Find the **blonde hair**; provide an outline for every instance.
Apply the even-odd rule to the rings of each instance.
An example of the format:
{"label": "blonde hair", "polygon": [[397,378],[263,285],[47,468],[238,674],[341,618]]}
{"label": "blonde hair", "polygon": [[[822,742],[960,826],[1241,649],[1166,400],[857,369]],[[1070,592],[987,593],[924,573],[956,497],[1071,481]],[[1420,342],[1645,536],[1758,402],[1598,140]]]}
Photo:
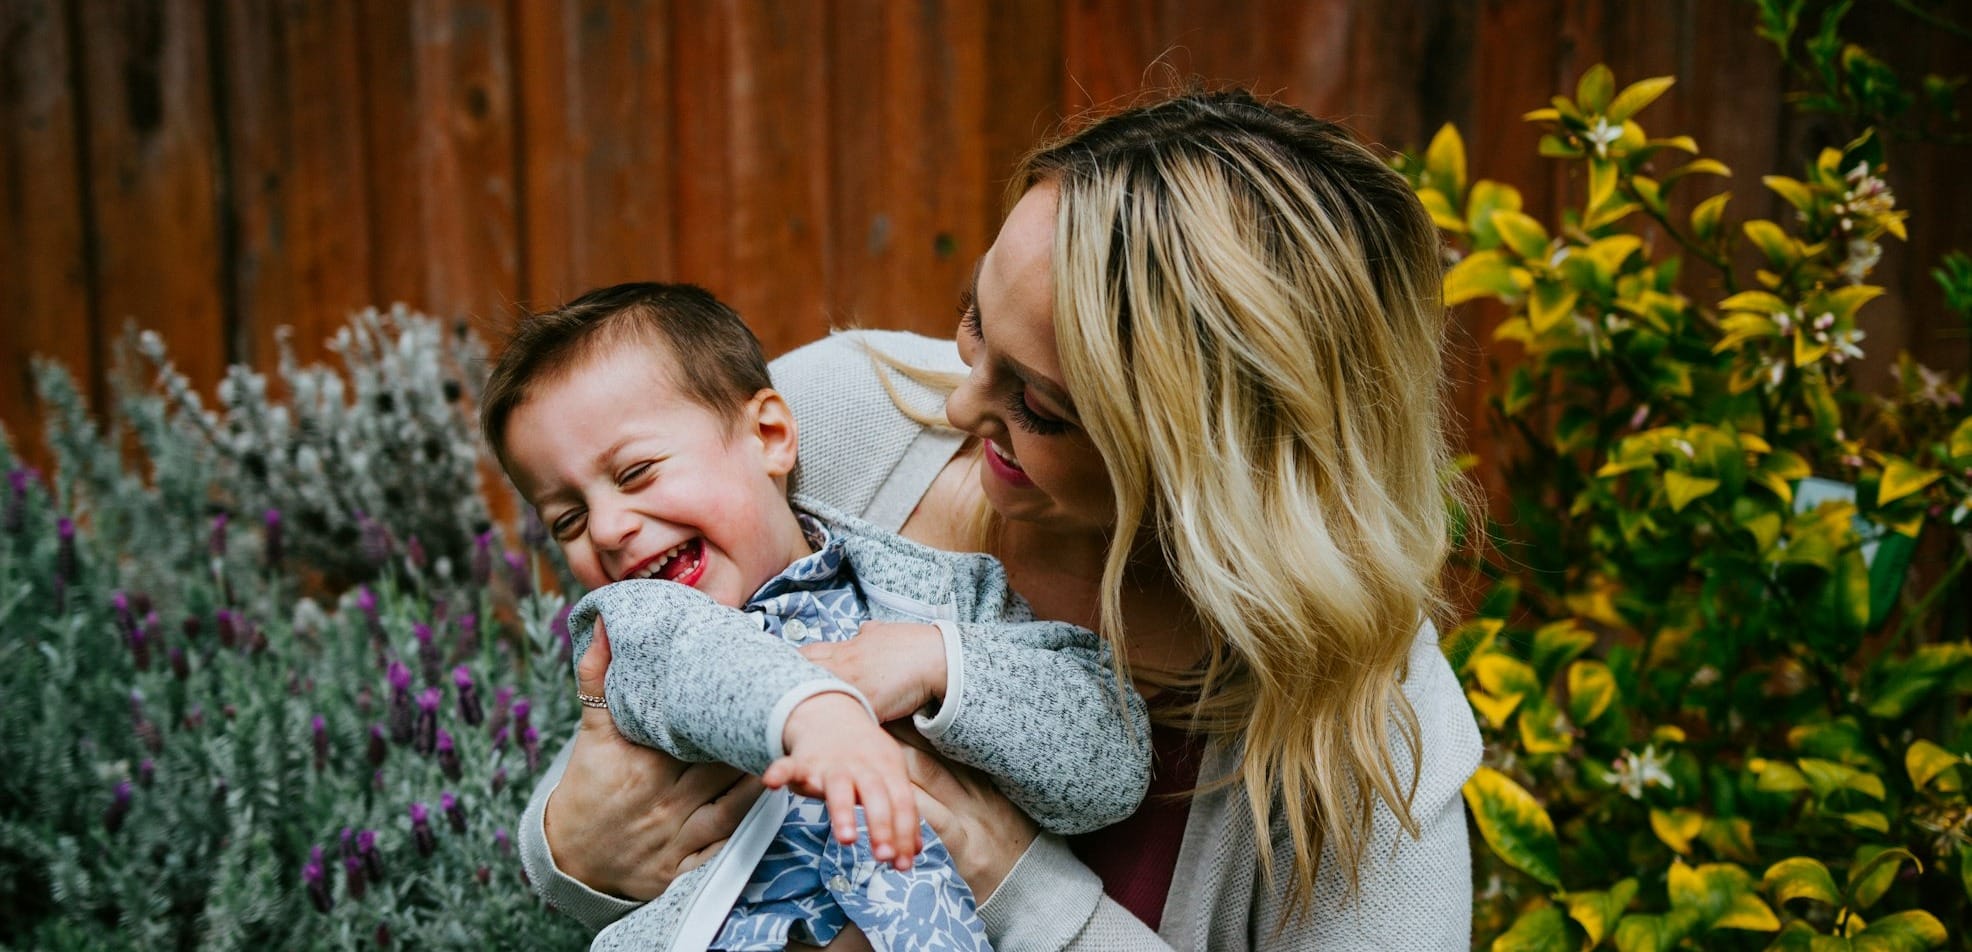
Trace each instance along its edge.
{"label": "blonde hair", "polygon": [[[1125,571],[1145,529],[1208,628],[1209,654],[1187,683],[1197,693],[1187,712],[1194,727],[1241,751],[1234,775],[1210,780],[1243,787],[1260,837],[1282,820],[1295,852],[1294,895],[1307,907],[1325,843],[1334,848],[1356,890],[1377,799],[1414,835],[1419,831],[1410,810],[1421,754],[1418,720],[1399,687],[1419,624],[1444,607],[1438,579],[1450,545],[1444,478],[1451,465],[1444,433],[1439,244],[1432,222],[1404,180],[1339,127],[1237,91],[1186,94],[1103,118],[1028,155],[1010,185],[1014,198],[1044,183],[1058,189],[1053,257],[1055,331],[1067,388],[1113,482],[1117,522],[1101,585],[1100,627],[1121,660],[1127,658],[1121,601]],[[1399,739],[1407,748],[1410,777],[1402,776],[1391,750]],[[1271,852],[1261,849],[1263,873],[1272,880]]]}

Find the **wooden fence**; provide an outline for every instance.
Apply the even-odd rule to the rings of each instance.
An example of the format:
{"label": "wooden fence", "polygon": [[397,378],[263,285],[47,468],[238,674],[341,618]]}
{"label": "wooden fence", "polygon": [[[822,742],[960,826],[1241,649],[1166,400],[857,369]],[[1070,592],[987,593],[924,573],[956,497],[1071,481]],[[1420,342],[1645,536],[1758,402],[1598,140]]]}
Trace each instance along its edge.
{"label": "wooden fence", "polygon": [[[19,443],[36,443],[29,354],[64,360],[100,396],[116,333],[128,320],[162,332],[183,369],[208,386],[229,361],[269,365],[275,326],[291,325],[307,358],[354,307],[396,301],[491,326],[520,304],[550,304],[595,285],[638,277],[698,281],[735,304],[776,352],[845,322],[948,332],[954,292],[997,228],[1004,179],[1015,157],[1063,115],[1127,98],[1147,81],[1188,74],[1251,84],[1396,148],[1419,146],[1447,120],[1463,128],[1474,174],[1516,184],[1544,215],[1576,187],[1535,154],[1535,131],[1519,118],[1601,60],[1624,81],[1671,73],[1680,84],[1642,119],[1657,133],[1686,132],[1734,169],[1735,214],[1774,214],[1758,174],[1792,169],[1827,132],[1790,114],[1778,55],[1754,34],[1751,5],[1723,0],[1261,0],[1240,4],[1170,0],[673,0],[553,3],[534,0],[0,0],[0,416]],[[1918,266],[1966,239],[1972,195],[1962,182],[1966,150],[1909,150],[1892,183],[1915,212],[1911,245],[1892,249],[1882,275],[1894,294],[1871,317],[1872,374],[1905,346],[1941,367],[1964,369],[1968,353]],[[1902,62],[1962,72],[1968,46],[1937,34],[1858,22]],[[1455,358],[1466,419],[1480,419],[1488,313],[1464,313]]]}

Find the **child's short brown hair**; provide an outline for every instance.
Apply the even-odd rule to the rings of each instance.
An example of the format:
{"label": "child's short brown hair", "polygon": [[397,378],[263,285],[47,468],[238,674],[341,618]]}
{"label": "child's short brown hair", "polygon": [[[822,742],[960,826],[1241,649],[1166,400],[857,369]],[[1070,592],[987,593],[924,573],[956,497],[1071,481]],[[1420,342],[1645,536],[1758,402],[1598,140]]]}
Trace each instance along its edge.
{"label": "child's short brown hair", "polygon": [[491,372],[481,401],[480,422],[484,437],[504,466],[505,424],[536,386],[567,374],[602,347],[636,344],[661,348],[670,356],[683,395],[730,421],[753,395],[772,386],[759,340],[733,310],[704,289],[690,284],[635,282],[594,289],[557,309],[537,314],[523,314]]}

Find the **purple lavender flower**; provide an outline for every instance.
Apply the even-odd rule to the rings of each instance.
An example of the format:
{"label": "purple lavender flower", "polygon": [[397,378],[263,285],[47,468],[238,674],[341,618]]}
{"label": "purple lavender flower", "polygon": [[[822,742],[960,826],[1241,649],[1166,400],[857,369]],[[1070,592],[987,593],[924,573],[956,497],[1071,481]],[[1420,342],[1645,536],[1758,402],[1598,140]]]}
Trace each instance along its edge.
{"label": "purple lavender flower", "polygon": [[523,599],[533,594],[533,580],[530,568],[525,558],[519,553],[510,551],[503,554],[503,559],[507,567],[509,584],[516,599]]}
{"label": "purple lavender flower", "polygon": [[4,518],[0,518],[0,525],[4,525],[5,534],[16,536],[23,534],[25,527],[25,503],[27,486],[29,481],[28,471],[19,467],[9,470],[8,477],[10,489],[5,508]]}
{"label": "purple lavender flower", "polygon": [[[131,654],[134,667],[138,671],[149,671],[151,664],[150,640],[147,635],[146,626],[133,624],[126,630],[126,641]],[[151,623],[155,623],[155,613],[148,617]]]}
{"label": "purple lavender flower", "polygon": [[265,653],[269,646],[268,638],[260,626],[250,619],[243,617],[244,627],[244,635],[243,640],[246,653],[251,656],[257,656]]}
{"label": "purple lavender flower", "polygon": [[530,715],[531,711],[531,704],[528,698],[520,697],[513,702],[512,709],[512,716],[516,730],[524,734],[527,730],[531,729]]}
{"label": "purple lavender flower", "polygon": [[201,705],[194,703],[186,711],[182,720],[183,727],[188,731],[196,731],[204,725],[205,715]]}
{"label": "purple lavender flower", "polygon": [[525,754],[529,772],[536,773],[539,769],[539,735],[537,730],[530,725],[521,733],[521,742]]}
{"label": "purple lavender flower", "polygon": [[127,637],[137,627],[129,596],[123,590],[118,589],[111,594],[111,605],[118,632]]}
{"label": "purple lavender flower", "polygon": [[266,568],[278,570],[283,560],[284,554],[282,518],[278,509],[268,508],[263,515],[263,563]]}
{"label": "purple lavender flower", "polygon": [[497,795],[503,790],[507,782],[507,774],[504,767],[497,767],[490,780],[490,788],[493,793]]}
{"label": "purple lavender flower", "polygon": [[172,646],[168,652],[168,660],[170,669],[177,680],[184,681],[188,679],[190,674],[189,663],[187,656],[183,649],[178,646]]}
{"label": "purple lavender flower", "polygon": [[339,846],[339,855],[345,858],[358,856],[354,841],[354,829],[346,826],[340,829],[338,840]]}
{"label": "purple lavender flower", "polygon": [[103,821],[105,829],[112,834],[117,833],[131,810],[132,786],[129,780],[123,780],[118,782],[113,791],[112,802],[105,811]]}
{"label": "purple lavender flower", "polygon": [[462,835],[466,832],[466,818],[463,804],[450,790],[441,793],[441,808],[447,819],[449,826],[454,833]]}
{"label": "purple lavender flower", "polygon": [[461,615],[458,620],[459,633],[456,642],[455,649],[457,657],[469,657],[478,650],[480,637],[477,614],[468,612]]}
{"label": "purple lavender flower", "polygon": [[236,616],[229,609],[219,609],[214,616],[218,642],[224,647],[229,649],[236,648],[239,643],[239,628]]}
{"label": "purple lavender flower", "polygon": [[315,771],[319,773],[325,769],[329,753],[329,740],[324,716],[316,713],[310,720]]}
{"label": "purple lavender flower", "polygon": [[422,802],[414,802],[408,807],[412,823],[412,831],[414,846],[421,857],[430,857],[436,848],[435,834],[429,824],[429,811]]}
{"label": "purple lavender flower", "polygon": [[209,553],[213,559],[222,559],[226,556],[229,517],[227,513],[221,512],[213,516],[209,537]]}
{"label": "purple lavender flower", "polygon": [[360,901],[366,893],[368,880],[362,858],[352,855],[342,857],[342,863],[345,873],[345,894],[353,901]]}
{"label": "purple lavender flower", "polygon": [[326,914],[332,910],[333,903],[327,870],[323,863],[322,848],[317,845],[311,848],[310,858],[304,866],[302,876],[305,890],[318,912]]}
{"label": "purple lavender flower", "polygon": [[480,886],[484,887],[490,885],[491,875],[491,869],[487,866],[483,864],[477,867],[474,872],[475,879]]}
{"label": "purple lavender flower", "polygon": [[422,572],[426,566],[428,561],[426,551],[418,536],[412,534],[407,540],[405,546],[405,561],[415,572]]}
{"label": "purple lavender flower", "polygon": [[406,745],[412,740],[414,727],[414,712],[409,691],[412,679],[410,670],[400,662],[394,661],[389,665],[388,678],[391,688],[390,715],[390,735],[393,742]]}
{"label": "purple lavender flower", "polygon": [[155,762],[150,758],[144,758],[139,765],[137,782],[139,786],[149,789],[153,785],[155,778]]}
{"label": "purple lavender flower", "polygon": [[495,829],[493,837],[497,851],[503,855],[512,855],[512,845],[510,833],[505,827]]}
{"label": "purple lavender flower", "polygon": [[423,683],[429,686],[440,683],[442,662],[439,651],[434,641],[434,632],[428,624],[418,623],[413,625],[413,631],[416,642],[416,653],[419,661]]}
{"label": "purple lavender flower", "polygon": [[194,643],[202,633],[204,621],[198,616],[192,615],[186,617],[181,624],[181,633],[186,641]]}
{"label": "purple lavender flower", "polygon": [[505,730],[510,719],[512,702],[516,690],[510,686],[500,686],[496,691],[492,714],[487,724],[488,733],[496,736]]}
{"label": "purple lavender flower", "polygon": [[492,570],[494,532],[488,531],[479,535],[475,538],[470,568],[472,581],[476,589],[484,589],[490,582]]}
{"label": "purple lavender flower", "polygon": [[374,932],[372,939],[373,944],[380,950],[389,948],[392,943],[392,935],[387,923],[379,923]]}
{"label": "purple lavender flower", "polygon": [[521,538],[522,544],[533,551],[547,552],[550,542],[549,533],[546,527],[541,521],[537,512],[531,507],[523,507]]}
{"label": "purple lavender flower", "polygon": [[358,831],[355,837],[356,852],[363,864],[369,879],[373,881],[381,881],[385,878],[381,855],[376,846],[376,833],[366,828]]}
{"label": "purple lavender flower", "polygon": [[366,514],[358,514],[358,521],[360,534],[359,549],[364,559],[373,565],[382,565],[388,562],[394,548],[390,534],[387,528]]}
{"label": "purple lavender flower", "polygon": [[454,668],[452,675],[456,691],[460,718],[467,726],[478,726],[484,720],[484,714],[475,683],[468,668],[462,665]]}
{"label": "purple lavender flower", "polygon": [[418,696],[416,721],[413,738],[413,747],[420,755],[429,756],[433,754],[436,748],[436,717],[442,694],[438,688],[428,688]]}
{"label": "purple lavender flower", "polygon": [[382,726],[373,724],[369,729],[366,759],[373,768],[381,768],[386,758],[387,752],[385,732]]}
{"label": "purple lavender flower", "polygon": [[453,739],[449,732],[441,728],[437,731],[436,754],[442,773],[449,779],[455,781],[459,780],[461,775],[461,763]]}

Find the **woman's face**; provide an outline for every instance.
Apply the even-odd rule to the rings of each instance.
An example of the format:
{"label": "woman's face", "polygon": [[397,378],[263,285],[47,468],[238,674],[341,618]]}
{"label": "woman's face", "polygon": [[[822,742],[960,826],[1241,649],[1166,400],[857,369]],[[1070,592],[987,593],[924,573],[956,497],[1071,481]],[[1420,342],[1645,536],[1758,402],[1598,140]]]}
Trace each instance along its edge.
{"label": "woman's face", "polygon": [[1004,518],[1055,531],[1109,530],[1114,524],[1114,498],[1104,463],[1085,433],[1063,381],[1054,329],[1051,255],[1057,189],[1045,183],[1030,190],[1011,211],[997,239],[978,264],[972,286],[962,302],[957,340],[960,354],[971,370],[962,385],[947,398],[946,411],[951,424],[982,439],[981,482],[988,501]]}

